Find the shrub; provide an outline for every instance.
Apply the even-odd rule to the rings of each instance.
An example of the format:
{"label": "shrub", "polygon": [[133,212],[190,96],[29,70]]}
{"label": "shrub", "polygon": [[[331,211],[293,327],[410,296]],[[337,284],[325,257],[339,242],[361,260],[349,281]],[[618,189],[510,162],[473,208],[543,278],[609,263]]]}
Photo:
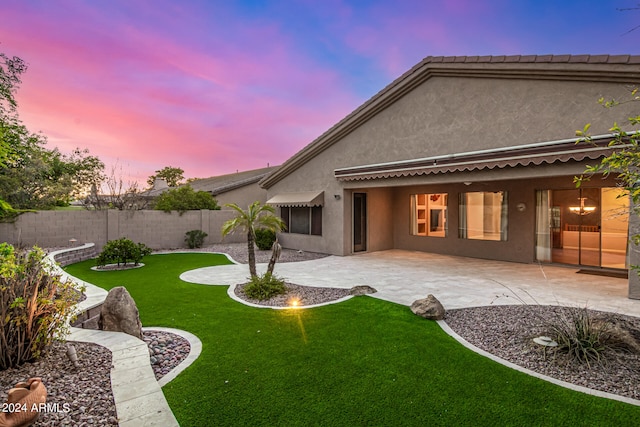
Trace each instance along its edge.
{"label": "shrub", "polygon": [[186,233],[185,241],[190,249],[203,247],[204,239],[209,235],[201,230],[191,230]]}
{"label": "shrub", "polygon": [[155,210],[161,210],[165,212],[177,211],[181,214],[189,210],[201,210],[203,209],[216,210],[220,209],[215,198],[209,193],[205,191],[195,191],[190,185],[186,185],[177,188],[173,188],[161,194],[157,199],[155,205]]}
{"label": "shrub", "polygon": [[283,280],[269,273],[266,273],[261,276],[253,276],[245,287],[243,292],[250,298],[260,300],[266,300],[272,297],[286,293],[286,288]]}
{"label": "shrub", "polygon": [[106,245],[103,248],[96,261],[97,266],[100,267],[110,263],[117,263],[118,266],[125,265],[129,262],[133,262],[135,266],[138,265],[142,258],[151,253],[151,249],[142,243],[135,243],[129,239],[125,238],[121,238],[121,239],[108,241]]}
{"label": "shrub", "polygon": [[12,246],[4,242],[0,246],[0,335],[0,371],[37,359],[55,339],[62,339],[68,330],[68,323],[71,319],[74,305],[78,302],[80,293],[73,287],[72,282],[61,282],[60,277],[51,274],[47,268],[45,254],[40,248],[35,247],[29,251],[18,251]]}
{"label": "shrub", "polygon": [[605,352],[613,350],[619,347],[619,341],[612,333],[612,324],[604,319],[598,319],[586,308],[573,308],[567,307],[562,310],[555,319],[549,323],[550,336],[558,343],[557,352],[567,354],[570,359],[579,363],[584,363],[591,368],[591,362],[600,364],[604,362]]}
{"label": "shrub", "polygon": [[276,235],[274,231],[268,229],[260,228],[255,230],[255,242],[257,246],[260,250],[267,250],[271,249],[276,239]]}

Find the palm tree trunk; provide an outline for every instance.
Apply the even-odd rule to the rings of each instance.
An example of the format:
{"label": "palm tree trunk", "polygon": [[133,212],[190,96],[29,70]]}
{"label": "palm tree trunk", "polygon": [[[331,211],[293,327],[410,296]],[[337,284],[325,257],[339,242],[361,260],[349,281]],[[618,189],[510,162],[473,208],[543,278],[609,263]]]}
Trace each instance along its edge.
{"label": "palm tree trunk", "polygon": [[268,266],[267,270],[267,274],[272,275],[275,265],[281,254],[281,246],[276,237],[276,239],[273,244],[272,249],[272,253]]}
{"label": "palm tree trunk", "polygon": [[256,277],[257,275],[256,268],[256,264],[254,244],[254,235],[250,230],[247,235],[248,255],[248,260],[250,272],[251,277]]}

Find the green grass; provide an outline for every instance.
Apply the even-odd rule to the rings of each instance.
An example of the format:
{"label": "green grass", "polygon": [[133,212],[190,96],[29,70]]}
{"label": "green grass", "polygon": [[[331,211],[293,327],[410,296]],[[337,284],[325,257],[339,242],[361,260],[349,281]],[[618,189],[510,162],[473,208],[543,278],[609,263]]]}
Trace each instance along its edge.
{"label": "green grass", "polygon": [[179,280],[179,274],[190,269],[229,263],[224,256],[209,254],[170,254],[146,256],[144,268],[126,271],[91,272],[92,260],[66,267],[69,273],[107,289],[120,285],[126,286],[138,305],[143,325],[175,327],[192,332],[203,341],[203,351],[197,362],[162,389],[181,426],[279,426],[328,426],[541,425],[632,426],[640,419],[640,407],[575,392],[517,372],[469,351],[443,332],[436,323],[415,316],[407,307],[363,296],[338,304],[306,310],[277,310],[252,308],[229,299],[226,287],[189,284]]}

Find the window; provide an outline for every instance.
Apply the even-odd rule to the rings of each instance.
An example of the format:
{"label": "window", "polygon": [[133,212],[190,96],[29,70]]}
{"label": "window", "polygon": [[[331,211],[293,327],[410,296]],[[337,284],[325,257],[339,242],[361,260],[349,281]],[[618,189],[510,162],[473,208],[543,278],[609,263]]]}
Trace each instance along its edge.
{"label": "window", "polygon": [[322,235],[322,207],[281,207],[281,217],[285,223],[286,227],[285,232],[299,234]]}
{"label": "window", "polygon": [[470,239],[502,241],[507,241],[507,193],[502,191],[497,192],[475,192],[461,193],[459,201],[459,238]]}
{"label": "window", "polygon": [[411,196],[412,209],[411,232],[412,235],[439,237],[446,237],[447,233],[447,205],[448,197],[447,193],[438,193],[434,194],[416,194]]}

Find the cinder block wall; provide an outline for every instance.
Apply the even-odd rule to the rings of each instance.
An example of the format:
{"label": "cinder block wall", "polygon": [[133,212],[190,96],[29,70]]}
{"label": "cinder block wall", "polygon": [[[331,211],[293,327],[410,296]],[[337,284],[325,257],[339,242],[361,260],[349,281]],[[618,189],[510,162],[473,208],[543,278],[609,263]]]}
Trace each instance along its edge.
{"label": "cinder block wall", "polygon": [[[145,244],[153,249],[168,249],[185,247],[185,232],[200,229],[208,234],[204,244],[218,243],[222,241],[220,230],[223,223],[235,215],[234,211],[188,211],[181,215],[176,212],[168,213],[153,210],[131,211],[105,210],[107,211],[43,211],[21,214],[14,223],[0,223],[0,241],[20,246],[66,247],[71,245],[70,240],[75,239],[74,245],[94,242],[98,252],[107,241],[125,237]],[[224,242],[246,242],[244,234],[236,234],[225,237]]]}

